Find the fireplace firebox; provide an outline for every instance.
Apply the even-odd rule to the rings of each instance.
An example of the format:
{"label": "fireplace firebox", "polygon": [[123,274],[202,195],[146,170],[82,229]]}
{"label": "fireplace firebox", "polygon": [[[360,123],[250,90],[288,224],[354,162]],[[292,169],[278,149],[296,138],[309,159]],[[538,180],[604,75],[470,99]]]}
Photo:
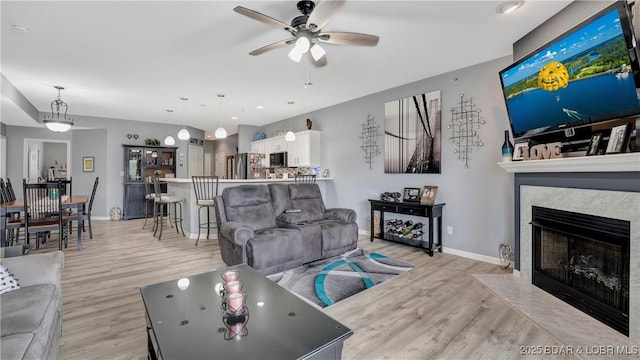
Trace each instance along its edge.
{"label": "fireplace firebox", "polygon": [[629,336],[629,296],[630,222],[622,220],[533,206],[532,211],[533,245],[533,270],[532,283],[537,286],[624,334]]}

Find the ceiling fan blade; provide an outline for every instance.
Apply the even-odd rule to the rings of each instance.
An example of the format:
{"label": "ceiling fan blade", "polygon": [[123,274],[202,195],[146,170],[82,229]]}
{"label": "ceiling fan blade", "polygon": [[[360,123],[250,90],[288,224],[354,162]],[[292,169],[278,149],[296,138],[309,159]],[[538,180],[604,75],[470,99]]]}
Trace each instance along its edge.
{"label": "ceiling fan blade", "polygon": [[309,57],[314,66],[318,67],[322,67],[327,65],[327,57],[326,55],[322,56],[317,62],[309,52]]}
{"label": "ceiling fan blade", "polygon": [[345,45],[370,46],[374,46],[378,44],[379,38],[378,36],[366,34],[359,33],[345,32],[329,32],[325,33],[321,33],[317,38],[319,41],[330,44]]}
{"label": "ceiling fan blade", "polygon": [[257,56],[269,51],[273,50],[286,46],[295,41],[295,39],[291,38],[287,39],[276,42],[265,46],[255,50],[249,53],[249,55]]}
{"label": "ceiling fan blade", "polygon": [[236,6],[233,10],[238,13],[244,15],[253,19],[283,30],[292,30],[290,25],[281,21],[268,16],[256,11],[240,6]]}
{"label": "ceiling fan blade", "polygon": [[313,10],[307,19],[306,26],[309,30],[313,32],[318,31],[322,28],[327,24],[334,13],[340,8],[344,5],[344,0],[323,0],[318,3]]}

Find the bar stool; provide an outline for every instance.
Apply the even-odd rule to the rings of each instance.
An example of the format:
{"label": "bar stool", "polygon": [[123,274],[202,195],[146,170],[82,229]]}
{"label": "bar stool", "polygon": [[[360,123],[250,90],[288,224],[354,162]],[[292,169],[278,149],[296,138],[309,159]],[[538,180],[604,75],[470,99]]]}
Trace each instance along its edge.
{"label": "bar stool", "polygon": [[[210,231],[213,227],[217,229],[217,223],[215,219],[211,222],[210,209],[215,207],[214,199],[218,194],[218,176],[192,176],[192,181],[196,198],[196,205],[198,205],[198,228],[199,226],[198,236],[195,244],[197,247],[200,236],[201,230],[207,228],[207,239],[209,239]],[[207,217],[205,223],[201,219],[201,210],[206,208],[206,215]]]}
{"label": "bar stool", "polygon": [[[160,232],[158,236],[158,240],[161,239],[164,221],[165,208],[170,225],[171,223],[171,211],[173,214],[173,218],[177,234],[181,231],[183,236],[185,236],[182,225],[183,218],[182,213],[182,198],[175,196],[167,195],[166,193],[162,193],[159,178],[154,176],[154,188],[155,192],[154,205],[154,237],[156,234],[159,226]],[[180,207],[179,218],[178,215],[178,204]],[[178,221],[180,224],[180,231],[178,231]],[[171,209],[173,206],[173,211]]]}

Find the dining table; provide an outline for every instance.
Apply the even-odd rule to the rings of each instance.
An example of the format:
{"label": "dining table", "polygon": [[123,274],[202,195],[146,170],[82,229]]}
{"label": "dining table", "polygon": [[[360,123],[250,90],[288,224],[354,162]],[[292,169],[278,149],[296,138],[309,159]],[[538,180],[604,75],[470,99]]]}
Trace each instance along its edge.
{"label": "dining table", "polygon": [[[83,216],[89,197],[88,195],[74,195],[63,197],[62,205],[63,209],[76,209],[75,216],[71,219],[77,221],[77,246],[80,251],[82,248],[82,231],[84,220],[84,216]],[[0,205],[0,246],[3,247],[7,246],[6,241],[6,217],[8,213],[16,212],[24,210],[24,199],[17,199]]]}

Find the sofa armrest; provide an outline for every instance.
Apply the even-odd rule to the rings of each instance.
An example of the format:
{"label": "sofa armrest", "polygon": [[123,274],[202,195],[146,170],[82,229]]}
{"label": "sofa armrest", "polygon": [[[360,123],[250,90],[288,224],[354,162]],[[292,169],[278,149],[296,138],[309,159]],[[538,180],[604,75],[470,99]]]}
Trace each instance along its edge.
{"label": "sofa armrest", "polygon": [[62,251],[56,251],[51,253],[37,254],[20,256],[2,259],[2,264],[8,268],[10,273],[14,274],[18,282],[21,287],[44,284],[54,284],[59,290],[61,287],[61,280],[64,263],[64,255]]}
{"label": "sofa armrest", "polygon": [[345,221],[346,222],[355,222],[357,217],[356,213],[353,209],[337,208],[325,209],[325,219]]}
{"label": "sofa armrest", "polygon": [[255,237],[254,232],[251,228],[244,224],[236,222],[224,222],[220,224],[220,231],[222,236],[233,241],[237,245],[244,247],[248,241]]}

